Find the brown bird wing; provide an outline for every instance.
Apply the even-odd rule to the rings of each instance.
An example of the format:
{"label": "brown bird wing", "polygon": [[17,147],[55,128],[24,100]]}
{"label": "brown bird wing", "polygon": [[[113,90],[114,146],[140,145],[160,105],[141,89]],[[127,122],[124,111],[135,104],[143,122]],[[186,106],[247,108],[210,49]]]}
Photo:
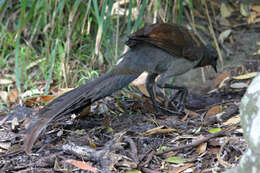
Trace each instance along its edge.
{"label": "brown bird wing", "polygon": [[191,61],[194,61],[200,59],[203,54],[202,49],[203,45],[199,39],[198,39],[194,33],[188,30],[184,27],[180,25],[160,24],[153,24],[148,26],[147,26],[142,29],[139,30],[129,36],[129,40],[125,43],[130,46],[128,47],[134,47],[137,43],[138,45],[138,41],[144,41],[148,43],[152,44],[166,51],[172,55],[179,57],[184,57]]}

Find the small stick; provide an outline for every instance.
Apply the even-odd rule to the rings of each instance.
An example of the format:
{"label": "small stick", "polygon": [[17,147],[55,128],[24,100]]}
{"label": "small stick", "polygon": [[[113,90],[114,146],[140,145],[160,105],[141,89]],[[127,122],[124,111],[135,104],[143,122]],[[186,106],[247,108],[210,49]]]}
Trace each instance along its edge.
{"label": "small stick", "polygon": [[223,130],[219,132],[212,134],[209,135],[203,138],[189,144],[184,145],[175,147],[172,147],[164,151],[156,152],[155,155],[161,155],[167,153],[171,151],[175,151],[180,150],[185,148],[194,147],[199,145],[209,140],[209,139],[224,135],[224,134],[227,130],[228,129],[224,130]]}

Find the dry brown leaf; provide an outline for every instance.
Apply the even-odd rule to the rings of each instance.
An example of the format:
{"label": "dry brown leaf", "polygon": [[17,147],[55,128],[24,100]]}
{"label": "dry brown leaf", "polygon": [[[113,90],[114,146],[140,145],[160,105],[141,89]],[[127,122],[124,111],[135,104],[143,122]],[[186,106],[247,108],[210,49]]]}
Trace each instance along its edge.
{"label": "dry brown leaf", "polygon": [[169,127],[167,126],[160,126],[155,128],[145,131],[147,132],[144,132],[145,135],[162,134],[170,133],[175,132],[177,132],[177,130]]}
{"label": "dry brown leaf", "polygon": [[253,12],[251,12],[247,19],[247,23],[250,24],[259,22],[260,13],[258,12],[259,13]]}
{"label": "dry brown leaf", "polygon": [[249,73],[242,75],[232,77],[233,79],[238,80],[242,80],[249,79],[254,77],[259,73],[257,72],[252,72],[250,73]]}
{"label": "dry brown leaf", "polygon": [[46,103],[50,102],[51,100],[55,98],[55,96],[51,95],[47,95],[45,96],[40,96],[40,101]]}
{"label": "dry brown leaf", "polygon": [[69,160],[66,160],[66,162],[71,164],[83,170],[92,171],[90,172],[96,173],[97,172],[97,168],[90,166],[85,162],[71,159],[67,159]]}
{"label": "dry brown leaf", "polygon": [[176,168],[172,168],[169,172],[170,173],[178,173],[183,172],[189,168],[194,166],[194,164],[193,163],[189,163],[187,164],[186,164],[182,166]]}
{"label": "dry brown leaf", "polygon": [[230,76],[230,71],[227,72],[223,73],[222,73],[217,76],[214,82],[214,86],[216,87],[225,79]]}
{"label": "dry brown leaf", "polygon": [[252,5],[251,9],[257,12],[260,12],[260,5]]}
{"label": "dry brown leaf", "polygon": [[9,79],[0,79],[0,85],[8,85],[14,83],[14,81]]}
{"label": "dry brown leaf", "polygon": [[56,97],[52,95],[48,95],[46,96],[39,96],[33,97],[26,99],[24,103],[26,104],[24,105],[31,106],[35,104],[38,104],[47,103],[51,101],[51,100],[55,98]]}
{"label": "dry brown leaf", "polygon": [[218,114],[218,113],[222,112],[222,106],[220,105],[216,105],[218,106],[214,106],[209,109],[205,116],[206,117],[207,117]]}
{"label": "dry brown leaf", "polygon": [[51,92],[53,95],[58,96],[70,91],[74,89],[75,88],[58,88],[58,92],[54,92],[54,91]]}
{"label": "dry brown leaf", "polygon": [[80,114],[77,118],[78,119],[80,119],[88,115],[89,111],[91,110],[91,106],[88,106],[84,108],[83,109]]}
{"label": "dry brown leaf", "polygon": [[[211,147],[208,149],[208,153],[211,154],[216,154],[220,151],[220,147]],[[220,143],[216,144],[219,145],[219,144]]]}
{"label": "dry brown leaf", "polygon": [[94,141],[88,136],[86,136],[87,139],[90,144],[91,147],[95,149],[96,149],[96,145]]}
{"label": "dry brown leaf", "polygon": [[187,119],[191,112],[192,111],[186,110],[185,111],[185,116],[180,120],[183,122]]}
{"label": "dry brown leaf", "polygon": [[207,142],[203,143],[198,146],[196,150],[198,154],[199,153],[200,154],[205,152],[207,148]]}
{"label": "dry brown leaf", "polygon": [[37,97],[33,97],[26,99],[24,102],[25,105],[27,106],[31,106],[37,103]]}
{"label": "dry brown leaf", "polygon": [[236,124],[240,122],[240,115],[237,115],[229,119],[222,124],[226,125],[232,125]]}
{"label": "dry brown leaf", "polygon": [[12,104],[16,102],[18,98],[19,94],[18,90],[15,89],[13,90],[9,93],[7,98],[9,103]]}

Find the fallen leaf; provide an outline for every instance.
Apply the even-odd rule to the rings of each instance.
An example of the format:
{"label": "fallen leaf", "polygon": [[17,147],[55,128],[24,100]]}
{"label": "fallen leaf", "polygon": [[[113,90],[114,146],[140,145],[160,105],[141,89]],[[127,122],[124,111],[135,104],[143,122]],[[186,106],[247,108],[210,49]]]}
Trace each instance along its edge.
{"label": "fallen leaf", "polygon": [[8,85],[14,83],[14,81],[9,79],[0,79],[0,85]]}
{"label": "fallen leaf", "polygon": [[[208,151],[209,154],[216,154],[220,151],[220,147],[210,147]],[[217,144],[213,146],[218,146],[222,144],[220,143],[215,143]]]}
{"label": "fallen leaf", "polygon": [[236,82],[238,83],[233,83],[229,86],[234,89],[239,89],[246,88],[249,86],[245,83],[241,82]]}
{"label": "fallen leaf", "polygon": [[15,89],[11,91],[8,95],[8,100],[10,104],[12,104],[16,102],[18,98],[19,94],[18,90]]}
{"label": "fallen leaf", "polygon": [[254,77],[259,73],[257,72],[252,72],[250,73],[245,74],[243,75],[237,76],[231,77],[236,80],[240,80],[249,79]]}
{"label": "fallen leaf", "polygon": [[0,144],[0,148],[6,150],[10,149],[11,147],[11,142],[2,142],[1,140]]}
{"label": "fallen leaf", "polygon": [[232,13],[234,10],[231,6],[225,3],[221,3],[220,12],[221,12],[221,16],[224,18],[230,17]]}
{"label": "fallen leaf", "polygon": [[11,127],[13,131],[19,124],[17,117],[14,117],[11,122]]}
{"label": "fallen leaf", "polygon": [[80,114],[77,118],[78,119],[82,119],[82,118],[87,116],[89,114],[91,107],[92,106],[86,106],[88,107],[84,107]]}
{"label": "fallen leaf", "polygon": [[251,12],[247,19],[247,23],[250,24],[259,22],[260,13],[258,12],[259,13],[253,12]]}
{"label": "fallen leaf", "polygon": [[240,133],[244,133],[243,129],[241,128],[234,130],[238,132]]}
{"label": "fallen leaf", "polygon": [[166,146],[161,146],[156,150],[159,151],[164,151],[169,148]]}
{"label": "fallen leaf", "polygon": [[167,162],[177,164],[185,163],[186,160],[182,158],[177,156],[172,156],[174,157],[170,157],[164,160]]}
{"label": "fallen leaf", "polygon": [[240,120],[240,115],[237,115],[229,119],[222,124],[226,125],[233,125],[239,123],[241,119]]}
{"label": "fallen leaf", "polygon": [[240,3],[240,12],[244,17],[245,15],[245,17],[249,15],[249,9],[248,5],[244,3]]}
{"label": "fallen leaf", "polygon": [[[189,168],[195,165],[191,163],[187,163],[189,164],[186,164],[182,166],[175,168],[172,169],[168,172],[171,173],[178,173],[183,172]],[[192,172],[194,171],[192,170],[191,170]],[[188,172],[190,172],[189,170]]]}
{"label": "fallen leaf", "polygon": [[220,105],[216,105],[218,106],[214,106],[209,109],[205,116],[206,117],[207,117],[218,114],[218,113],[222,112],[222,106]]}
{"label": "fallen leaf", "polygon": [[224,80],[230,76],[230,71],[227,72],[223,73],[222,73],[217,76],[214,82],[214,86],[216,87]]}
{"label": "fallen leaf", "polygon": [[209,132],[212,134],[219,132],[223,129],[219,128],[212,128],[208,130],[210,131]]}
{"label": "fallen leaf", "polygon": [[44,96],[39,96],[33,97],[26,99],[24,103],[26,104],[24,105],[31,106],[35,104],[38,104],[47,103],[54,99],[56,97],[53,95],[42,95]]}
{"label": "fallen leaf", "polygon": [[57,92],[53,94],[57,96],[63,94],[72,90],[76,88],[60,88],[59,87],[58,92]]}
{"label": "fallen leaf", "polygon": [[175,132],[177,132],[177,130],[166,126],[161,126],[159,127],[158,127],[148,130],[145,132],[143,133],[146,135],[162,134],[163,134]]}
{"label": "fallen leaf", "polygon": [[90,144],[91,147],[95,149],[96,149],[96,145],[94,141],[88,136],[86,136],[87,139]]}
{"label": "fallen leaf", "polygon": [[83,170],[92,171],[90,172],[96,173],[97,172],[97,168],[90,166],[85,162],[71,159],[67,159],[69,160],[66,160],[66,162],[71,164]]}
{"label": "fallen leaf", "polygon": [[197,147],[196,151],[198,151],[196,152],[200,154],[205,152],[207,148],[207,142],[205,142],[201,144]]}
{"label": "fallen leaf", "polygon": [[257,12],[260,12],[260,5],[252,5],[251,9]]}
{"label": "fallen leaf", "polygon": [[231,29],[228,29],[220,33],[218,40],[219,40],[222,45],[227,37],[228,38],[232,31]]}
{"label": "fallen leaf", "polygon": [[252,54],[254,55],[260,55],[260,49],[258,50],[257,51]]}
{"label": "fallen leaf", "polygon": [[39,95],[43,94],[43,91],[41,91],[38,89],[31,89],[33,90],[28,90],[26,91],[22,94],[21,95],[22,98],[31,97],[33,97],[35,95]]}
{"label": "fallen leaf", "polygon": [[8,102],[8,93],[5,91],[0,91],[0,100],[1,98],[4,102]]}

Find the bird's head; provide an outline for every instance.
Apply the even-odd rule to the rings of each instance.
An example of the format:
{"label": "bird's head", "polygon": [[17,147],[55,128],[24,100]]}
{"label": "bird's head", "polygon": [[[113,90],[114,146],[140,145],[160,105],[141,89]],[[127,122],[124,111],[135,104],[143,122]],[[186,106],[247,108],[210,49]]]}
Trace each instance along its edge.
{"label": "bird's head", "polygon": [[202,67],[206,66],[211,65],[215,71],[216,73],[217,71],[217,65],[218,55],[216,51],[211,45],[208,45],[204,47],[204,51],[203,56],[201,60],[197,66],[198,67]]}

